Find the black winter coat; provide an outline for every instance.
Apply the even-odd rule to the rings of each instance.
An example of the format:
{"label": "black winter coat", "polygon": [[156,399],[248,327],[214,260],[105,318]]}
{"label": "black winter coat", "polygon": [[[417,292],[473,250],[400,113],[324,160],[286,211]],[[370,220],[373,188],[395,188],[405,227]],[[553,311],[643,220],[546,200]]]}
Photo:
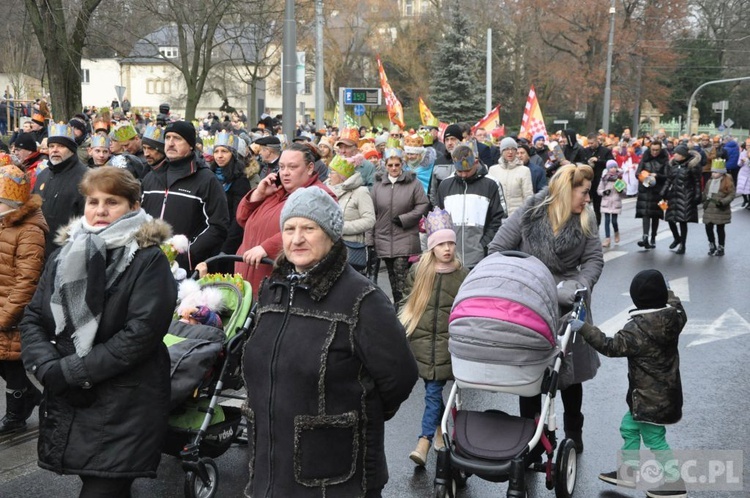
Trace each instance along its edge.
{"label": "black winter coat", "polygon": [[563,148],[563,155],[566,160],[572,163],[586,163],[587,159],[587,155],[585,150],[577,141],[577,135],[574,129],[567,129],[562,132],[567,140],[567,144]]}
{"label": "black winter coat", "polygon": [[700,163],[701,159],[700,154],[691,150],[687,159],[681,162],[674,159],[669,163],[667,170],[667,179],[660,196],[668,201],[668,208],[665,214],[665,220],[673,222],[698,222],[698,205],[701,201],[702,194],[700,185],[701,171]]}
{"label": "black winter coat", "polygon": [[[250,183],[244,172],[244,165],[237,159],[233,157],[230,163],[224,169],[224,182],[222,185],[227,199],[229,219],[228,234],[221,248],[221,252],[232,255],[236,253],[242,241],[244,229],[236,221],[236,212],[241,200],[251,189]],[[211,165],[211,169],[215,174],[218,166],[214,161]],[[232,267],[226,270],[227,273],[233,273],[233,263],[231,263]]]}
{"label": "black winter coat", "polygon": [[396,317],[392,303],[381,290],[347,264],[345,246],[339,240],[326,257],[300,280],[296,280],[292,265],[282,257],[270,277],[264,281],[259,295],[257,323],[244,349],[243,370],[248,397],[243,409],[249,425],[249,440],[254,457],[250,463],[250,479],[246,494],[255,498],[274,497],[356,498],[383,487],[388,479],[384,445],[384,422],[394,415],[402,402],[407,399],[417,379],[417,367],[407,342],[404,329]]}
{"label": "black winter coat", "polygon": [[78,189],[78,185],[88,168],[79,160],[77,155],[73,154],[70,158],[56,165],[49,164],[47,168],[38,174],[33,193],[39,194],[43,198],[42,212],[49,227],[49,231],[47,235],[45,249],[45,259],[49,261],[49,256],[58,247],[55,243],[55,238],[59,229],[67,225],[71,219],[83,216],[85,199]]}
{"label": "black winter coat", "polygon": [[[636,176],[639,180],[638,191],[636,203],[636,218],[662,218],[664,213],[658,204],[661,199],[661,191],[666,181],[667,168],[669,161],[669,154],[663,147],[657,157],[652,157],[650,149],[646,150],[643,155],[636,171]],[[656,179],[656,183],[650,187],[646,187],[640,179],[640,175],[643,170],[655,174]]]}
{"label": "black winter coat", "polygon": [[628,357],[628,377],[629,383],[626,401],[635,420],[657,424],[672,424],[681,420],[683,399],[679,363],[678,343],[680,334],[687,321],[687,317],[679,299],[670,291],[669,306],[659,309],[635,310],[631,312],[631,319],[612,337],[608,337],[595,326],[585,323],[579,332],[593,348],[609,357]]}
{"label": "black winter coat", "polygon": [[63,344],[71,344],[70,330],[63,330],[66,341],[55,335],[55,325],[50,306],[58,264],[54,259],[47,264],[37,289],[20,324],[23,366],[41,381],[54,363],[60,363],[69,388],[62,395],[54,395],[45,389],[40,415],[38,450],[39,466],[58,473],[117,478],[155,477],[166,429],[170,395],[169,355],[162,340],[170,324],[177,294],[167,258],[158,246],[169,230],[161,221],[144,224],[138,238],[140,247],[129,266],[108,292],[93,349],[83,358],[64,349]]}
{"label": "black winter coat", "polygon": [[165,161],[146,175],[142,183],[142,208],[154,218],[162,219],[171,225],[174,234],[182,234],[188,238],[190,245],[188,253],[178,255],[176,260],[181,267],[190,271],[199,263],[219,253],[226,238],[229,225],[229,218],[226,195],[215,175],[199,157],[191,156],[173,162]]}

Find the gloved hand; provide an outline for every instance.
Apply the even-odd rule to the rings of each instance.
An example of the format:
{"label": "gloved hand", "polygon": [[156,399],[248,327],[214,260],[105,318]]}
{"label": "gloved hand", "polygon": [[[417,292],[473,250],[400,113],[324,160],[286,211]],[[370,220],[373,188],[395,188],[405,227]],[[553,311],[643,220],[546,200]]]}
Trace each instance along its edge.
{"label": "gloved hand", "polygon": [[611,192],[611,190],[609,189],[605,190],[604,190],[602,195],[605,196],[609,196]]}
{"label": "gloved hand", "polygon": [[724,203],[722,201],[716,200],[715,203],[718,208],[722,208],[724,207]]}
{"label": "gloved hand", "polygon": [[398,226],[402,228],[403,228],[403,224],[399,216],[395,216],[392,220],[393,223]]}
{"label": "gloved hand", "polygon": [[574,319],[569,322],[569,323],[573,332],[578,332],[583,326],[585,322],[579,319]]}
{"label": "gloved hand", "polygon": [[45,374],[42,383],[47,390],[52,394],[56,395],[60,395],[69,389],[70,387],[65,379],[59,359]]}
{"label": "gloved hand", "polygon": [[557,287],[558,301],[558,305],[562,308],[567,310],[567,309],[572,307],[575,301],[575,291],[582,288],[585,287],[575,280],[566,280],[559,283]]}

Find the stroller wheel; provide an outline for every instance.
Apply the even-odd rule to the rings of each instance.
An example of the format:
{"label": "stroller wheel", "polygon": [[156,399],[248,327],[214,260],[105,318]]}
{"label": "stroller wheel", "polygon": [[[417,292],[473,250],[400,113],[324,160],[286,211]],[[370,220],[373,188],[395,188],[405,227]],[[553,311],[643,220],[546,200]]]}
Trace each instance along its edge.
{"label": "stroller wheel", "polygon": [[434,492],[435,490],[434,497],[437,498],[447,498],[448,496],[448,491],[445,485],[439,484],[435,485]]}
{"label": "stroller wheel", "polygon": [[435,495],[434,493],[435,498],[456,498],[458,489],[463,489],[466,485],[466,477],[462,477],[456,473],[450,480],[450,489],[444,484],[436,484],[434,489]]}
{"label": "stroller wheel", "polygon": [[555,469],[555,490],[557,498],[572,498],[576,484],[577,466],[577,455],[574,441],[570,439],[564,439],[561,443],[557,455]]}
{"label": "stroller wheel", "polygon": [[186,473],[185,479],[184,492],[186,498],[214,498],[217,494],[219,479],[218,467],[212,459],[208,458],[202,458],[201,463],[205,465],[207,480],[205,481],[195,472],[190,471]]}

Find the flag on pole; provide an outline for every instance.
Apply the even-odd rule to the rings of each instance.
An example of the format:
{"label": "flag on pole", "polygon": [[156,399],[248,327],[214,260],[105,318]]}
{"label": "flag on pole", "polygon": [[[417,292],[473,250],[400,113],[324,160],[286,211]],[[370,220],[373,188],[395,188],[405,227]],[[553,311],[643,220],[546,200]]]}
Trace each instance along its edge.
{"label": "flag on pole", "polygon": [[498,105],[488,113],[481,119],[472,127],[472,132],[479,128],[483,128],[489,131],[499,126],[499,115],[500,105]]}
{"label": "flag on pole", "polygon": [[377,59],[380,81],[381,86],[385,99],[390,122],[396,124],[403,129],[405,126],[403,110],[402,105],[393,92],[387,79],[380,57],[378,55]]}
{"label": "flag on pole", "polygon": [[344,123],[346,127],[353,128],[358,128],[358,124],[356,120],[347,113],[345,113],[344,116]]}
{"label": "flag on pole", "polygon": [[540,133],[544,135],[545,141],[549,139],[534,87],[532,84],[526,102],[519,135],[523,135],[526,134],[530,140],[536,135]]}
{"label": "flag on pole", "polygon": [[426,105],[420,95],[419,100],[419,107],[421,120],[423,125],[429,126],[433,126],[438,127],[439,123],[438,119],[434,116],[430,110]]}

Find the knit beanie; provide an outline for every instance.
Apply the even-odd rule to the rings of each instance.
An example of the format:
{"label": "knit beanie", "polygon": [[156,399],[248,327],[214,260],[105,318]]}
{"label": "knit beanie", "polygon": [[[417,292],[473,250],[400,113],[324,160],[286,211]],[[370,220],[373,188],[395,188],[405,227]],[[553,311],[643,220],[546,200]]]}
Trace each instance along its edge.
{"label": "knit beanie", "polygon": [[533,144],[537,144],[535,143],[540,140],[545,140],[545,137],[543,133],[538,133],[534,135],[532,141]]}
{"label": "knit beanie", "polygon": [[305,218],[316,222],[327,235],[335,242],[339,240],[342,234],[344,221],[341,209],[336,201],[327,193],[318,187],[313,186],[305,188],[297,188],[287,199],[281,212],[280,221],[280,227],[282,231],[285,222],[290,218],[299,217]]}
{"label": "knit beanie", "polygon": [[447,139],[448,137],[452,137],[456,138],[460,141],[464,140],[463,139],[463,130],[459,124],[455,123],[449,125],[445,130],[443,136],[443,140]]}
{"label": "knit beanie", "polygon": [[516,141],[512,138],[510,137],[505,137],[500,143],[500,150],[501,154],[504,150],[511,148],[516,149],[518,149],[518,145]]}
{"label": "knit beanie", "polygon": [[48,145],[53,144],[59,144],[64,146],[73,152],[77,152],[78,146],[76,142],[72,127],[66,124],[51,123],[48,128],[48,137],[47,141]]}
{"label": "knit beanie", "polygon": [[27,133],[20,133],[14,142],[15,148],[23,149],[32,152],[37,152],[37,144],[35,140],[31,134]]}
{"label": "knit beanie", "polygon": [[180,136],[189,144],[192,149],[195,149],[196,143],[196,130],[192,123],[185,121],[176,121],[167,126],[165,133],[165,137],[167,133],[174,133]]}
{"label": "knit beanie", "polygon": [[613,160],[608,160],[606,163],[606,169],[617,168],[618,168],[618,164],[617,161]]}
{"label": "knit beanie", "polygon": [[29,199],[31,190],[29,180],[23,171],[14,165],[5,165],[0,168],[0,203],[6,204],[12,208],[17,209]]}
{"label": "knit beanie", "polygon": [[454,230],[450,213],[437,207],[433,211],[428,214],[425,220],[425,230],[428,236],[427,243],[427,250],[431,250],[440,244],[446,242],[456,242],[456,234]]}
{"label": "knit beanie", "polygon": [[666,307],[668,299],[668,291],[666,281],[662,273],[655,269],[649,269],[639,272],[633,279],[630,288],[630,292],[631,298],[638,309],[657,309]]}
{"label": "knit beanie", "polygon": [[674,150],[674,154],[679,154],[683,157],[687,158],[689,155],[689,150],[687,146],[683,144],[679,144],[681,145],[676,146]]}

